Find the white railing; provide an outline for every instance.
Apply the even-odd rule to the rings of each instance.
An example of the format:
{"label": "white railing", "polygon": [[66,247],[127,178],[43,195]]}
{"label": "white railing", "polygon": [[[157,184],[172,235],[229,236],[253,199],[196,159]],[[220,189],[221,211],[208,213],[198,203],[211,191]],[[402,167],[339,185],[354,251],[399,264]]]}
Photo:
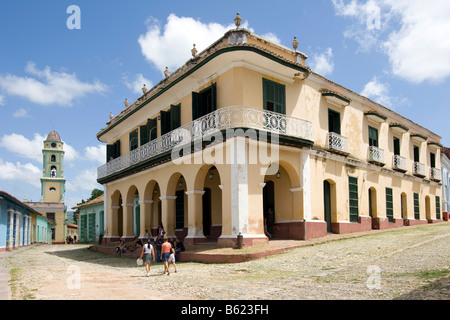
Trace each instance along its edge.
{"label": "white railing", "polygon": [[393,158],[393,168],[394,170],[407,171],[406,166],[406,158],[402,157],[398,155],[394,155]]}
{"label": "white railing", "polygon": [[257,108],[242,106],[235,107],[225,107],[217,110],[151,141],[128,153],[112,160],[97,169],[97,179],[102,178],[163,153],[172,150],[175,146],[180,146],[222,130],[240,128],[246,128],[281,134],[306,140],[312,141],[312,126],[311,122],[277,113]]}
{"label": "white railing", "polygon": [[348,154],[348,142],[347,138],[333,132],[329,132],[328,135],[328,148],[331,150],[346,154]]}
{"label": "white railing", "polygon": [[384,150],[374,146],[369,146],[368,151],[368,161],[370,162],[374,162],[378,164],[385,164],[384,159]]}
{"label": "white railing", "polygon": [[413,174],[418,176],[422,176],[422,177],[426,176],[425,169],[425,165],[421,163],[417,162],[414,162],[413,169]]}
{"label": "white railing", "polygon": [[430,179],[438,181],[442,180],[441,179],[441,170],[432,167],[430,170]]}

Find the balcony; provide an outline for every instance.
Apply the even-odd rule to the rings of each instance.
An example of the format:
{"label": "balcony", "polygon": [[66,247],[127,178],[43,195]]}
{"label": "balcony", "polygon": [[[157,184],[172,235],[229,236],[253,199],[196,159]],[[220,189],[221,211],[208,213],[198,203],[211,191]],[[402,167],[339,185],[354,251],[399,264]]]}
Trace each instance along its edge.
{"label": "balcony", "polygon": [[128,168],[140,164],[145,161],[171,151],[173,148],[182,146],[197,141],[201,141],[203,137],[209,136],[227,129],[233,129],[244,128],[278,134],[304,141],[308,143],[312,144],[312,126],[311,122],[269,111],[245,106],[238,106],[236,107],[225,107],[217,110],[151,141],[124,155],[114,159],[103,165],[97,169],[97,179],[101,179]]}
{"label": "balcony", "polygon": [[430,170],[430,179],[436,181],[441,181],[441,170],[432,167]]}
{"label": "balcony", "polygon": [[349,155],[348,148],[348,142],[347,138],[333,132],[329,132],[328,135],[328,149],[331,151],[345,155]]}
{"label": "balcony", "polygon": [[374,146],[369,146],[368,151],[368,162],[373,163],[377,165],[383,166],[385,165],[384,158],[384,150]]}
{"label": "balcony", "polygon": [[413,167],[413,175],[423,178],[426,176],[425,169],[425,165],[419,162],[414,162]]}
{"label": "balcony", "polygon": [[408,171],[407,170],[406,165],[406,158],[402,157],[398,155],[394,155],[393,158],[393,169],[397,171],[404,172]]}

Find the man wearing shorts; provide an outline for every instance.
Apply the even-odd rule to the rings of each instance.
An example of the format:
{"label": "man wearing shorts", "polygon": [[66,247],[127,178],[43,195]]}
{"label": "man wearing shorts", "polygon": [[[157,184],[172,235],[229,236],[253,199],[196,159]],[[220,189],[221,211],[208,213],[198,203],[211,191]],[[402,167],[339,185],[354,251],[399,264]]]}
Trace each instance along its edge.
{"label": "man wearing shorts", "polygon": [[165,274],[167,270],[167,275],[169,275],[170,274],[169,269],[169,260],[171,249],[171,245],[168,241],[168,237],[164,237],[163,240],[164,241],[161,247],[161,258],[164,263],[164,274]]}

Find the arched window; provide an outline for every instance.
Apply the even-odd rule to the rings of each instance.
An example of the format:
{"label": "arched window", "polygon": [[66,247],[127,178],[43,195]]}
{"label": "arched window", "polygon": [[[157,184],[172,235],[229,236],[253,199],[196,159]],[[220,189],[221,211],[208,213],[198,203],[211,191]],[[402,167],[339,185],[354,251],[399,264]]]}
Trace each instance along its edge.
{"label": "arched window", "polygon": [[56,166],[52,166],[50,172],[50,177],[56,177]]}
{"label": "arched window", "polygon": [[56,162],[56,156],[55,155],[51,155],[51,162]]}

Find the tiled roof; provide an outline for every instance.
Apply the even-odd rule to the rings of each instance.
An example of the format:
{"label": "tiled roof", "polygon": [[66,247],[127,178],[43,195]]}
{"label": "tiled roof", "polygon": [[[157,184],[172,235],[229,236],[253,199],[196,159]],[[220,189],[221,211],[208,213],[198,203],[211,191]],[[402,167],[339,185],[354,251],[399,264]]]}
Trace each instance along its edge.
{"label": "tiled roof", "polygon": [[46,141],[56,141],[61,142],[61,139],[59,135],[56,131],[52,130],[54,131],[51,131],[48,135],[46,139]]}
{"label": "tiled roof", "polygon": [[82,204],[80,204],[74,207],[71,208],[74,209],[75,209],[91,205],[101,203],[105,202],[104,201],[104,196],[103,194],[98,197],[94,199],[89,201]]}

